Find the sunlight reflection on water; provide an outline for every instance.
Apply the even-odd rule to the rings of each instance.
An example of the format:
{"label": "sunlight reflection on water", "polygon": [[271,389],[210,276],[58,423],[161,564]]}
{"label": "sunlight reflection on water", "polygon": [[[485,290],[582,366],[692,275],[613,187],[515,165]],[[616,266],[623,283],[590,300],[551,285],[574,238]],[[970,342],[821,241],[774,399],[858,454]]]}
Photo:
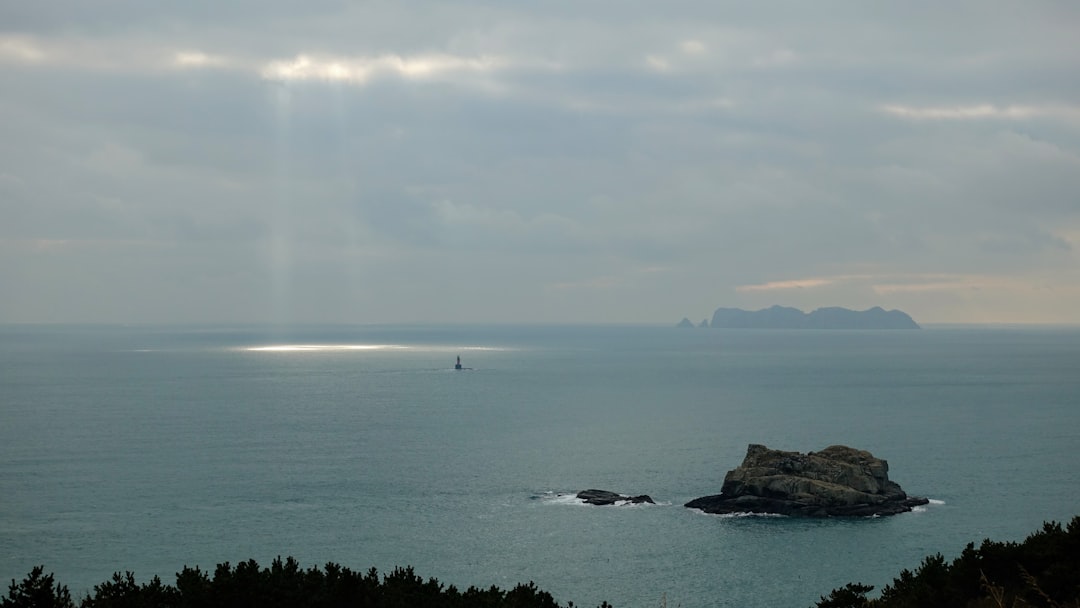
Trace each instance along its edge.
{"label": "sunlight reflection on water", "polygon": [[477,346],[412,345],[380,344],[283,344],[277,345],[241,347],[237,349],[249,352],[316,352],[339,351],[391,351],[436,352],[474,351],[507,351],[512,349],[501,347]]}

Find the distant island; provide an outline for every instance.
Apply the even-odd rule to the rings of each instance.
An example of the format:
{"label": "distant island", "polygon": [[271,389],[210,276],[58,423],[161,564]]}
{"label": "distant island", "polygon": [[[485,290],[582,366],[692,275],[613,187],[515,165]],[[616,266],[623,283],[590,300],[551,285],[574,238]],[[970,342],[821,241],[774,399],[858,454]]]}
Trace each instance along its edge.
{"label": "distant island", "polygon": [[[899,310],[887,310],[877,306],[861,312],[839,307],[831,307],[819,308],[807,314],[796,308],[775,305],[769,308],[756,311],[751,311],[735,308],[718,308],[714,313],[710,322],[703,321],[696,327],[729,328],[777,329],[920,329],[919,325],[907,314]],[[677,327],[695,327],[694,323],[684,318]]]}

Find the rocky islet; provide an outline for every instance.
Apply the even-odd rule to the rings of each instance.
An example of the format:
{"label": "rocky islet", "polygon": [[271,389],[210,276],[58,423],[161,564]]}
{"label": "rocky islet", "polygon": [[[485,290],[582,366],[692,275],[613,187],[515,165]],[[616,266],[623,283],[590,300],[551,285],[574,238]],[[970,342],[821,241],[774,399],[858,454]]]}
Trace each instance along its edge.
{"label": "rocky islet", "polygon": [[[775,514],[800,517],[862,517],[892,515],[911,511],[916,506],[928,504],[928,499],[910,496],[895,482],[888,478],[888,463],[866,451],[840,445],[830,446],[818,452],[803,453],[771,449],[761,444],[750,444],[742,464],[726,474],[720,493],[691,500],[684,506],[712,514]],[[585,503],[598,506],[655,503],[649,495],[629,496],[605,490],[590,489],[579,492],[576,496]]]}

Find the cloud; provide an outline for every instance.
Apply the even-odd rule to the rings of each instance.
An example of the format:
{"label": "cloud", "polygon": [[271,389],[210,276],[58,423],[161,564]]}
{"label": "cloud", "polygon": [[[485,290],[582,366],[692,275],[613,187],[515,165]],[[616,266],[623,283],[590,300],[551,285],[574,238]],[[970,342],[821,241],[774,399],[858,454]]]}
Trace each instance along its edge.
{"label": "cloud", "polygon": [[317,57],[301,54],[291,60],[277,60],[269,62],[259,72],[265,79],[289,82],[309,80],[361,84],[381,75],[395,75],[407,79],[430,79],[457,73],[480,73],[495,70],[506,62],[491,56],[465,57],[442,54],[410,57],[403,57],[396,55],[383,55],[375,57],[353,57],[339,58]]}
{"label": "cloud", "polygon": [[901,282],[883,282],[873,284],[872,288],[876,294],[887,296],[899,293],[950,292],[977,290],[1026,290],[1031,288],[1031,282],[1013,277],[1007,277],[988,275],[930,275],[924,277],[912,276]]}
{"label": "cloud", "polygon": [[[244,0],[207,11],[198,2],[163,9],[147,2],[97,5],[60,0],[0,8],[0,218],[0,284],[5,285],[0,320],[482,320],[663,321],[684,316],[686,305],[902,306],[921,320],[1080,320],[1070,302],[1080,265],[1080,141],[1075,33],[1080,11],[1066,5],[954,5],[933,15],[906,5],[759,5],[684,1],[662,7],[641,3],[448,4],[431,2],[356,3],[316,0],[302,7]],[[101,306],[78,307],[92,293]],[[209,287],[215,301],[194,298]]]}
{"label": "cloud", "polygon": [[0,60],[10,61],[24,63],[37,63],[46,59],[46,54],[30,37],[15,35],[0,35]]}
{"label": "cloud", "polygon": [[671,69],[671,63],[665,58],[653,55],[646,55],[644,62],[649,69],[661,72],[665,72]]}
{"label": "cloud", "polygon": [[944,107],[921,107],[893,104],[880,105],[881,111],[887,114],[911,120],[939,120],[943,121],[996,119],[1001,120],[1025,120],[1043,118],[1057,120],[1080,126],[1080,106],[1056,105],[1044,105],[1040,106],[1022,105],[996,106],[992,104],[984,104]]}
{"label": "cloud", "polygon": [[780,281],[774,281],[760,284],[750,285],[740,285],[735,288],[737,292],[763,292],[796,289],[809,289],[831,285],[837,282],[838,278],[808,278],[806,279],[800,279]]}
{"label": "cloud", "polygon": [[174,54],[174,63],[177,67],[186,68],[198,68],[226,66],[231,62],[227,57],[211,55],[198,51],[181,51]]}
{"label": "cloud", "polygon": [[679,46],[683,53],[690,55],[699,55],[705,53],[707,48],[703,42],[691,39],[681,42]]}

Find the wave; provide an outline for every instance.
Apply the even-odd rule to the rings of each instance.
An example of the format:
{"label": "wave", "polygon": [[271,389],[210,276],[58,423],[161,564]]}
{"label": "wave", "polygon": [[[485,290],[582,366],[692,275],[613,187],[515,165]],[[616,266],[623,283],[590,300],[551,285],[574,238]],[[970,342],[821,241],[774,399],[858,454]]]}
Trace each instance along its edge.
{"label": "wave", "polygon": [[725,519],[760,518],[766,518],[770,519],[775,518],[788,518],[789,516],[781,514],[771,513],[757,513],[745,512],[721,514],[711,514],[699,509],[690,509],[704,516]]}
{"label": "wave", "polygon": [[[584,500],[577,497],[577,492],[567,493],[549,491],[531,495],[529,499],[538,500],[550,504],[569,505],[576,506],[595,507]],[[660,506],[671,506],[672,502],[662,502],[658,501],[653,504],[647,503],[633,503],[629,501],[618,501],[609,506],[632,508],[644,508]]]}
{"label": "wave", "polygon": [[576,493],[565,493],[550,491],[545,491],[538,494],[534,494],[529,497],[533,500],[538,500],[546,503],[553,504],[573,505],[588,506],[584,500],[577,498]]}
{"label": "wave", "polygon": [[913,507],[912,510],[913,513],[923,513],[927,512],[929,508],[938,506],[946,504],[944,500],[936,499],[928,499],[928,504]]}
{"label": "wave", "polygon": [[662,506],[670,506],[674,503],[661,501],[654,501],[654,503],[649,503],[645,502],[635,503],[628,501],[617,501],[612,506],[631,508],[650,508]]}

